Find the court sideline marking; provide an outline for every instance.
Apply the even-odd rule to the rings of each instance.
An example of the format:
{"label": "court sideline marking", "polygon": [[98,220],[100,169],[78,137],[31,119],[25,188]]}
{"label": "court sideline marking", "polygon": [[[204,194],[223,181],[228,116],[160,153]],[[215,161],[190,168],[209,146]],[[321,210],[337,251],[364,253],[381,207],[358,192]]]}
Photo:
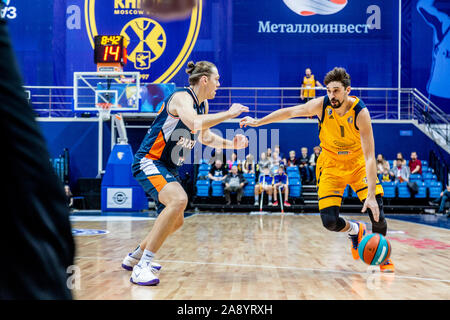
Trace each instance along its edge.
{"label": "court sideline marking", "polygon": [[[243,267],[256,268],[277,269],[294,270],[301,271],[322,272],[337,273],[350,274],[365,275],[374,274],[371,272],[346,271],[344,270],[320,269],[314,268],[307,268],[284,266],[259,265],[243,264],[224,263],[210,262],[188,261],[176,260],[155,260],[155,262],[168,263],[194,264],[201,265],[211,265],[222,266]],[[394,274],[384,273],[379,273],[385,276],[389,276],[394,277],[397,279],[405,279],[427,281],[436,281],[441,282],[450,283],[450,280],[444,279],[428,278]],[[108,260],[122,261],[122,259],[112,258],[99,257],[80,256],[74,258],[77,259],[105,260]]]}

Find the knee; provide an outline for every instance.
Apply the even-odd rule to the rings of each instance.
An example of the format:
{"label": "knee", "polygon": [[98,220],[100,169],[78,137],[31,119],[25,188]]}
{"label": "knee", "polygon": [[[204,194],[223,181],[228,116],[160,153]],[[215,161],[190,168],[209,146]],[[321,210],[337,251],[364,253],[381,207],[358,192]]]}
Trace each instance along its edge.
{"label": "knee", "polygon": [[337,232],[341,230],[345,227],[345,223],[342,218],[341,220],[338,215],[339,211],[339,207],[335,206],[331,206],[333,207],[328,207],[321,210],[320,213],[321,218],[323,226],[328,230]]}
{"label": "knee", "polygon": [[186,194],[180,194],[175,196],[171,199],[170,204],[171,207],[179,209],[179,211],[184,211],[186,208],[188,203],[188,199]]}

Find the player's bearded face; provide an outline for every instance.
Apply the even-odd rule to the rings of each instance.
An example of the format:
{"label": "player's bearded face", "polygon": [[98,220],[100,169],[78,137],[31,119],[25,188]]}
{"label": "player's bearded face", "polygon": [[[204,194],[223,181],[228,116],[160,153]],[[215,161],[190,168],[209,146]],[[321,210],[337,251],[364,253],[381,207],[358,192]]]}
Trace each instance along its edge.
{"label": "player's bearded face", "polygon": [[340,86],[334,86],[335,82],[332,82],[327,88],[327,92],[330,102],[332,108],[337,109],[341,107],[344,103],[346,100],[348,96],[348,90],[344,89],[344,88],[341,83]]}

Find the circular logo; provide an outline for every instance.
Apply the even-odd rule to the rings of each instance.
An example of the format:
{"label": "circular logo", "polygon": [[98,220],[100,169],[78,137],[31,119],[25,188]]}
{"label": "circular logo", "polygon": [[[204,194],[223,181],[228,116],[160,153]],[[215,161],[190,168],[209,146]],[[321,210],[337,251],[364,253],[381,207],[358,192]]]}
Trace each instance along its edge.
{"label": "circular logo", "polygon": [[90,229],[72,229],[72,235],[77,236],[83,236],[100,235],[110,233],[106,230]]}
{"label": "circular logo", "polygon": [[114,194],[113,199],[114,202],[119,205],[123,205],[126,202],[127,198],[126,194],[122,192],[118,192]]}
{"label": "circular logo", "polygon": [[165,49],[166,45],[166,35],[161,25],[154,20],[147,18],[138,18],[132,20],[125,25],[120,33],[125,39],[125,45],[127,48],[128,59],[136,64],[136,68],[143,67],[148,63],[154,62],[161,56]]}
{"label": "circular logo", "polygon": [[199,32],[202,18],[203,0],[196,1],[196,5],[192,9],[190,17],[173,23],[160,20],[157,21],[145,16],[142,0],[120,0],[111,1],[85,0],[84,5],[86,32],[92,48],[94,48],[94,36],[99,35],[124,35],[128,61],[125,67],[124,71],[140,71],[141,80],[150,83],[168,83],[179,71],[185,64],[195,45]]}
{"label": "circular logo", "polygon": [[336,13],[342,10],[346,5],[348,1],[346,0],[282,0],[291,10],[300,15],[305,16],[316,15],[314,14],[323,15],[331,15]]}

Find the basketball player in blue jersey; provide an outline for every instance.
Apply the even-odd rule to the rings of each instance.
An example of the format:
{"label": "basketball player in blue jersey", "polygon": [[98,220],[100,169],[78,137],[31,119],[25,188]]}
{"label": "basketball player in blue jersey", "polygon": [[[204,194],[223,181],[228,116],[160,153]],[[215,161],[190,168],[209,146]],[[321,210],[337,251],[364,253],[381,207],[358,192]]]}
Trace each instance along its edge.
{"label": "basketball player in blue jersey", "polygon": [[[386,236],[387,224],[383,210],[383,189],[377,177],[373,134],[370,115],[364,103],[357,96],[350,96],[350,76],[344,68],[335,68],[326,75],[324,82],[327,89],[327,96],[316,98],[304,104],[278,110],[261,119],[246,117],[240,120],[241,127],[250,126],[255,127],[291,118],[317,116],[319,120],[319,135],[322,151],[317,161],[316,169],[319,210],[323,226],[330,231],[339,232],[347,232],[351,241],[351,249],[352,255],[355,260],[359,259],[358,246],[365,233],[365,225],[360,222],[352,222],[339,217],[339,211],[342,200],[343,193],[347,185],[351,186],[363,204],[362,212],[368,212],[372,225],[372,231]],[[379,266],[382,272],[394,272],[394,266],[389,258]]]}
{"label": "basketball player in blue jersey", "polygon": [[159,283],[157,272],[162,266],[151,261],[168,236],[174,232],[182,226],[184,217],[184,211],[188,202],[188,198],[178,179],[178,167],[183,164],[185,157],[198,141],[213,148],[232,149],[239,149],[246,148],[248,144],[247,138],[242,135],[236,135],[233,140],[226,140],[212,133],[209,129],[223,121],[237,117],[243,112],[248,112],[248,107],[238,104],[234,104],[225,112],[208,114],[208,99],[213,99],[219,86],[219,74],[215,65],[206,61],[200,61],[195,64],[189,61],[187,71],[189,78],[189,87],[177,90],[166,99],[137,152],[132,167],[134,177],[139,181],[146,193],[154,199],[157,204],[157,211],[159,215],[150,233],[144,238],[136,249],[125,257],[122,263],[123,268],[133,271],[130,281],[139,285],[155,285]]}

